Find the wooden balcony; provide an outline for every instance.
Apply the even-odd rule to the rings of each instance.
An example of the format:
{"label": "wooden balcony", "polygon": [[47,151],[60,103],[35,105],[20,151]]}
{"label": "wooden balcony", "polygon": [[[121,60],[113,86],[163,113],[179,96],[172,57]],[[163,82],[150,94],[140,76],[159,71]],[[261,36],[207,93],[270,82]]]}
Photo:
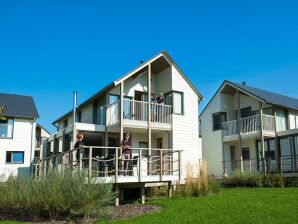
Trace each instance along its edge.
{"label": "wooden balcony", "polygon": [[[141,128],[145,129],[148,128],[148,102],[139,101],[124,99],[123,102],[123,126],[129,128]],[[172,110],[171,106],[162,104],[152,103],[150,104],[151,122],[151,128],[159,130],[171,130],[172,118]],[[107,126],[111,128],[120,126],[120,101],[117,101],[107,107]]]}
{"label": "wooden balcony", "polygon": [[[242,139],[249,138],[254,138],[259,136],[260,134],[260,130],[261,124],[260,119],[260,115],[255,115],[250,117],[242,118],[240,120],[240,125],[238,125],[238,120],[234,120],[222,123],[223,137],[225,142],[238,140],[240,134]],[[263,114],[263,130],[264,136],[273,137],[275,136],[275,117],[273,116]]]}
{"label": "wooden balcony", "polygon": [[170,149],[156,149],[134,148],[131,150],[132,152],[128,158],[121,155],[121,148],[117,147],[83,147],[42,159],[35,164],[36,170],[35,175],[38,177],[42,176],[49,172],[62,172],[67,167],[73,170],[73,172],[81,172],[85,174],[88,181],[94,183],[98,182],[113,183],[149,183],[162,182],[177,181],[181,180],[181,151]]}

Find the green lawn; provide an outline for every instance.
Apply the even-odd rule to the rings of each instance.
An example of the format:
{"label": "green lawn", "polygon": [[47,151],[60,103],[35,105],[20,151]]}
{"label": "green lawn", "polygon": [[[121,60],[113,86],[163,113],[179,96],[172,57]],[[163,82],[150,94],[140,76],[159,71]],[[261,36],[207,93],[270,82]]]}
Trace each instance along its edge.
{"label": "green lawn", "polygon": [[224,189],[220,195],[203,198],[176,198],[159,200],[151,202],[153,204],[161,205],[164,209],[159,213],[147,215],[127,220],[118,221],[112,223],[150,223],[154,224],[159,223],[165,224],[182,223],[238,223],[292,223],[290,224],[298,223],[298,188],[277,188],[273,189],[265,188],[252,189],[242,188],[237,189]]}

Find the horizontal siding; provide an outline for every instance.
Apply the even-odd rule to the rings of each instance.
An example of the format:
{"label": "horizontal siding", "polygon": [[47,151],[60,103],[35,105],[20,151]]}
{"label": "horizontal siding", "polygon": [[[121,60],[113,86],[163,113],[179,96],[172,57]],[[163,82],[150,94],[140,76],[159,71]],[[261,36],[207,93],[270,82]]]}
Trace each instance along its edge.
{"label": "horizontal siding", "polygon": [[[35,136],[35,128],[36,124],[32,121],[21,119],[14,119],[13,139],[0,139],[0,177],[4,172],[7,176],[11,174],[23,173],[28,174],[30,170],[30,166],[33,159],[34,153],[34,144],[35,142],[34,137],[32,140],[32,135]],[[24,164],[6,164],[6,151],[24,151]],[[33,129],[31,128],[33,124]]]}
{"label": "horizontal siding", "polygon": [[173,148],[179,150],[183,150],[182,155],[182,162],[183,173],[184,177],[186,174],[187,167],[189,163],[194,167],[198,168],[199,160],[202,158],[201,151],[199,148],[199,143],[198,120],[198,97],[194,91],[173,65],[172,70],[172,89],[175,91],[180,91],[184,93],[184,115],[179,115],[173,114],[173,134],[172,138],[173,144]]}

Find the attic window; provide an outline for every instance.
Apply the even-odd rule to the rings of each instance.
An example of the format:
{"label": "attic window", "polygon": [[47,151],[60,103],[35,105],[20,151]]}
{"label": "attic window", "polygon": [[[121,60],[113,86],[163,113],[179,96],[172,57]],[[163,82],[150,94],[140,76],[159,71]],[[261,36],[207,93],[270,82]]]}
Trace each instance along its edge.
{"label": "attic window", "polygon": [[225,122],[226,122],[226,118],[227,116],[225,112],[219,112],[217,113],[216,113],[212,115],[213,117],[213,131],[221,130],[222,128],[222,123]]}
{"label": "attic window", "polygon": [[13,119],[4,117],[2,117],[4,116],[0,117],[0,138],[12,138],[13,136],[13,126],[14,122]]}

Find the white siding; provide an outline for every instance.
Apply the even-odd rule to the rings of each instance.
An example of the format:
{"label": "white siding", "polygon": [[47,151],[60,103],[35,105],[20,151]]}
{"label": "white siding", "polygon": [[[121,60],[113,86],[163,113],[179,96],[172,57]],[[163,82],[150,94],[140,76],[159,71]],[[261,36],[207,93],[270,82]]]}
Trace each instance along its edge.
{"label": "white siding", "polygon": [[213,131],[213,119],[212,114],[221,111],[222,107],[221,106],[221,96],[218,92],[214,97],[209,103],[203,114],[201,115],[202,143],[202,148],[203,160],[207,160],[208,170],[208,175],[213,175],[218,177],[222,176],[223,172],[223,153],[222,134],[220,130],[216,131]]}
{"label": "white siding", "polygon": [[[17,173],[24,174],[29,174],[31,164],[34,156],[35,138],[36,123],[32,120],[19,119],[15,118],[14,121],[13,139],[0,139],[0,180],[4,172],[6,177],[10,175],[16,175]],[[6,164],[6,151],[24,151],[24,164]]]}
{"label": "white siding", "polygon": [[155,87],[156,91],[155,94],[157,97],[160,93],[161,92],[166,93],[172,90],[172,82],[171,71],[172,71],[171,67],[168,68],[159,73],[152,77],[155,77]]}
{"label": "white siding", "polygon": [[184,150],[182,153],[182,162],[183,174],[185,177],[186,173],[187,164],[189,163],[198,168],[199,160],[203,157],[200,153],[199,146],[198,118],[198,104],[199,100],[197,95],[187,82],[174,66],[172,66],[172,89],[175,91],[179,91],[184,93],[184,115],[179,115],[173,114],[172,146],[176,150]]}

